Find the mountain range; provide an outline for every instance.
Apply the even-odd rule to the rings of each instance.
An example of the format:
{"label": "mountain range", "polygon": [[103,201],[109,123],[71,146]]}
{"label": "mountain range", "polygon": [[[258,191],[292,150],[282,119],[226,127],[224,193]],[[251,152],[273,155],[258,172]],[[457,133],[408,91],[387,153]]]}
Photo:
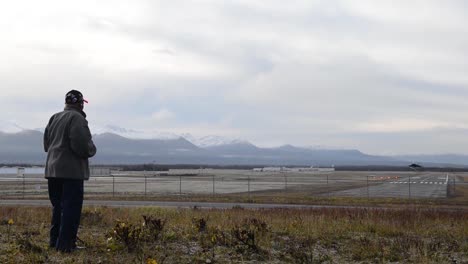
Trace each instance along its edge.
{"label": "mountain range", "polygon": [[[95,164],[131,164],[144,163],[167,164],[201,164],[224,165],[259,165],[272,166],[285,165],[308,166],[342,166],[346,165],[351,166],[379,165],[386,166],[404,166],[414,162],[429,166],[445,166],[449,165],[468,166],[468,156],[462,155],[417,155],[395,156],[378,156],[365,154],[358,150],[313,148],[288,145],[272,148],[261,148],[245,140],[231,139],[215,136],[210,136],[197,139],[188,134],[184,136],[176,136],[172,135],[157,139],[133,139],[115,133],[106,132],[92,136],[98,148],[98,152],[91,162]],[[40,164],[44,163],[46,156],[42,146],[43,133],[36,130],[23,130],[19,132],[11,133],[0,132],[0,163],[33,163]]]}

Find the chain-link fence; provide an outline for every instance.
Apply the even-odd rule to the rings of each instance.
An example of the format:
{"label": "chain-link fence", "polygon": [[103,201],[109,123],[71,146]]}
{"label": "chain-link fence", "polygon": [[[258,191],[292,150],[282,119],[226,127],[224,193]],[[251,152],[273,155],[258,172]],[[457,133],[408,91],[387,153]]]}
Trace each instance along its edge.
{"label": "chain-link fence", "polygon": [[[168,172],[132,172],[112,171],[108,169],[93,169],[91,179],[85,182],[85,195],[100,196],[197,196],[212,196],[235,195],[251,199],[257,196],[284,197],[360,197],[364,198],[383,197],[408,198],[442,198],[454,196],[456,191],[456,177],[441,173],[383,172],[376,173],[368,172],[260,172],[236,170],[176,170]],[[47,183],[42,174],[30,174],[18,170],[18,174],[0,174],[0,197],[8,198],[21,198],[39,196],[47,196]]]}

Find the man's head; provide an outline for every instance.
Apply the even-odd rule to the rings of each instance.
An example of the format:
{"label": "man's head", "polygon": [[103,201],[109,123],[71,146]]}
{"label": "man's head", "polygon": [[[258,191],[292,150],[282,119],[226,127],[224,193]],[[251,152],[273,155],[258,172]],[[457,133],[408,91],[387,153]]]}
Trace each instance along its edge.
{"label": "man's head", "polygon": [[82,110],[84,106],[84,103],[89,103],[83,97],[82,93],[76,90],[70,90],[66,95],[65,99],[65,103],[68,105],[74,105],[80,107]]}

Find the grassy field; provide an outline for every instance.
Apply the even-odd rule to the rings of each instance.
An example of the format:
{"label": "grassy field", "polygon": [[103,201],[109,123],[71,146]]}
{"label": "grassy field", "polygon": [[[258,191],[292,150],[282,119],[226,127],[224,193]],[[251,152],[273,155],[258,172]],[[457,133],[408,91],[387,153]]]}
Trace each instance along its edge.
{"label": "grassy field", "polygon": [[[282,190],[252,191],[249,196],[245,193],[219,194],[188,194],[178,195],[119,193],[115,195],[86,193],[86,199],[181,201],[255,203],[276,203],[383,207],[387,209],[352,208],[348,209],[284,209],[250,210],[241,208],[226,210],[139,208],[124,208],[88,207],[84,209],[79,237],[87,249],[70,254],[61,254],[47,248],[50,208],[0,207],[0,263],[468,263],[468,177],[464,174],[455,174],[459,183],[456,187],[454,194],[447,198],[424,198],[416,199],[357,197],[327,197],[320,188],[311,189],[294,187]],[[24,198],[47,199],[45,194],[27,195]],[[350,186],[333,185],[334,191]],[[22,198],[21,195],[4,197],[9,199]]]}
{"label": "grassy field", "polygon": [[227,210],[173,209],[151,208],[120,208],[88,207],[84,209],[79,236],[86,249],[69,254],[62,254],[47,248],[50,208],[2,207],[0,211],[0,263],[277,263],[468,263],[468,211],[401,209],[316,209],[300,210],[286,209],[248,210],[240,208]]}

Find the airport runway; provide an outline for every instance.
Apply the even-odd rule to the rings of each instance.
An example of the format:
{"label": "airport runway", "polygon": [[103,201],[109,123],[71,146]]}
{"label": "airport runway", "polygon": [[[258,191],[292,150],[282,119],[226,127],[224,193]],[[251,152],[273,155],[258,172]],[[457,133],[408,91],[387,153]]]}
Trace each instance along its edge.
{"label": "airport runway", "polygon": [[[221,170],[196,176],[159,176],[131,174],[108,176],[96,176],[85,182],[86,193],[107,195],[114,194],[129,194],[140,195],[145,193],[163,195],[182,194],[186,195],[195,194],[230,194],[234,193],[243,194],[270,191],[281,191],[287,189],[290,193],[296,190],[300,192],[309,192],[313,195],[319,196],[324,195],[335,197],[342,196],[360,197],[429,198],[443,198],[447,196],[447,187],[456,177],[445,173],[429,172],[339,172],[331,174],[308,174],[304,173],[272,174],[254,173],[250,171],[228,171]],[[0,175],[0,196],[19,195],[25,193],[30,195],[47,194],[47,181],[40,175],[30,175],[25,179],[10,175]]]}
{"label": "airport runway", "polygon": [[388,180],[378,183],[372,182],[369,186],[353,189],[344,190],[330,193],[333,196],[360,196],[381,197],[385,197],[408,198],[412,197],[417,198],[440,198],[447,197],[447,185],[449,181],[449,177],[447,174],[429,173],[423,173],[413,176],[400,177],[397,179]]}

